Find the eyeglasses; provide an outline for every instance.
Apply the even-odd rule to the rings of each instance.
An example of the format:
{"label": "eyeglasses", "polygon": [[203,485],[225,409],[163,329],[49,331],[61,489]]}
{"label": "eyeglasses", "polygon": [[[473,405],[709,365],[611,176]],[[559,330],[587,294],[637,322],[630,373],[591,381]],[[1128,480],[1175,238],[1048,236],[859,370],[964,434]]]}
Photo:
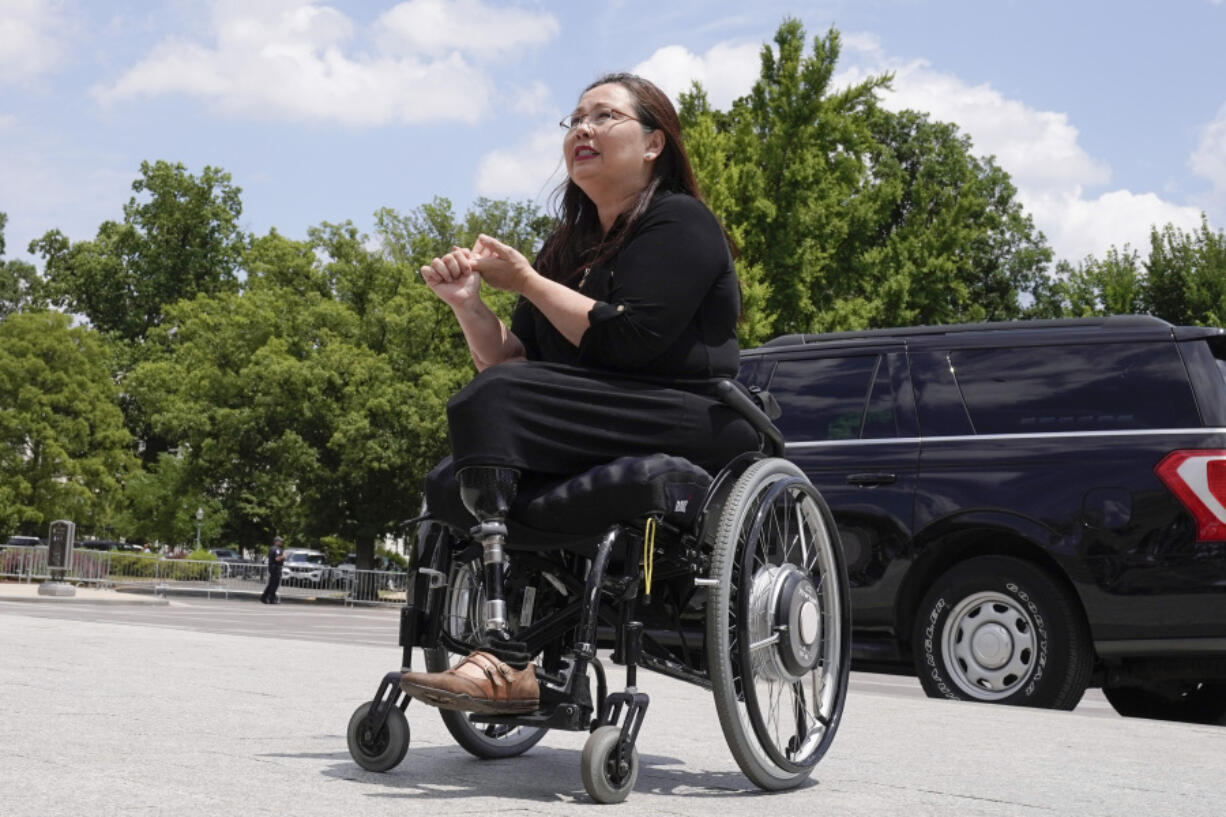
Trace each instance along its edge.
{"label": "eyeglasses", "polygon": [[586,114],[573,114],[564,118],[558,123],[561,128],[568,133],[577,129],[586,123],[593,130],[600,130],[607,129],[623,121],[641,121],[637,118],[613,109],[600,108]]}

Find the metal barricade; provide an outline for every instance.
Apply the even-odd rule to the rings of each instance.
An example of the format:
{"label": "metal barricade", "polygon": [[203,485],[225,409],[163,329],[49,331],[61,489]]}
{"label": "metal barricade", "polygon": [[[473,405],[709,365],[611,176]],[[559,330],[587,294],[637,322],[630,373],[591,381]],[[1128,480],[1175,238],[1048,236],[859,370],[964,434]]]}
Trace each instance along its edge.
{"label": "metal barricade", "polygon": [[[186,560],[160,555],[75,549],[64,580],[128,589],[141,589],[160,594],[172,590],[201,592],[207,595],[261,594],[268,580],[267,563]],[[357,570],[348,565],[337,567],[322,566],[306,575],[293,576],[287,571],[278,592],[282,595],[332,601],[348,605],[393,606],[405,603],[408,575],[400,571]],[[31,582],[50,579],[47,546],[0,546],[0,578]]]}
{"label": "metal barricade", "polygon": [[398,605],[405,603],[407,584],[407,574],[399,571],[357,570],[345,570],[350,584],[348,590],[348,603],[385,606]]}
{"label": "metal barricade", "polygon": [[0,547],[0,578],[9,578],[27,582],[36,579],[45,579],[50,577],[49,569],[47,565],[48,550],[46,546],[6,546]]}
{"label": "metal barricade", "polygon": [[[40,581],[52,578],[48,560],[48,546],[7,546],[0,546],[0,578],[15,579],[19,581]],[[103,584],[109,580],[111,553],[74,549],[69,567],[64,573],[64,580],[77,583]]]}

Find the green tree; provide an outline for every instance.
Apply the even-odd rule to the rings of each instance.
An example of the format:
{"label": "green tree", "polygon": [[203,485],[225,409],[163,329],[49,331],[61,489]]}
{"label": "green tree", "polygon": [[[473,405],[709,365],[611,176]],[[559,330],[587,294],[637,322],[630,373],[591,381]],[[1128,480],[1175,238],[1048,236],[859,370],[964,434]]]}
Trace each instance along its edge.
{"label": "green tree", "polygon": [[[252,240],[242,264],[248,275],[241,291],[199,296],[168,307],[166,324],[151,334],[145,358],[124,383],[158,434],[171,443],[180,455],[173,468],[178,497],[205,496],[217,502],[226,521],[221,537],[248,547],[259,546],[273,531],[309,543],[331,536],[356,544],[359,565],[369,564],[377,540],[418,511],[423,476],[446,452],[445,401],[471,377],[472,370],[453,317],[416,274],[422,258],[472,240],[479,231],[496,232],[531,252],[545,226],[529,207],[482,201],[461,220],[451,215],[450,204],[438,201],[403,218],[391,211],[381,211],[377,246],[351,224],[324,224],[310,230],[307,241],[293,241],[274,232]],[[157,468],[170,468],[164,457]]]}
{"label": "green tree", "polygon": [[123,482],[136,466],[110,374],[110,359],[100,338],[91,329],[70,326],[70,317],[59,313],[42,311],[13,314],[0,323],[0,528],[41,535],[50,521],[62,518],[73,520],[82,530],[111,531],[120,506]]}
{"label": "green tree", "polygon": [[876,94],[890,84],[890,75],[874,76],[840,90],[831,85],[841,47],[837,30],[814,39],[811,55],[805,55],[805,34],[799,22],[786,19],[763,52],[760,76],[751,93],[724,112],[712,109],[700,87],[682,96],[680,115],[699,181],[712,207],[743,252],[738,266],[746,292],[746,320],[740,335],[746,345],[768,334],[1015,317],[1022,313],[1018,295],[1036,287],[1051,256],[1043,238],[1022,211],[1008,177],[992,160],[973,157],[970,141],[953,127],[912,111],[893,113],[880,108]]}
{"label": "green tree", "polygon": [[[743,269],[760,267],[766,287],[764,311],[773,317],[773,332],[807,331],[819,327],[846,270],[839,268],[837,250],[851,231],[856,217],[854,196],[865,173],[865,156],[874,145],[869,116],[876,108],[876,90],[887,85],[890,77],[874,77],[835,93],[830,84],[840,50],[839,35],[832,28],[825,37],[814,38],[812,56],[805,56],[805,31],[797,20],[785,20],[773,38],[777,51],[767,45],[762,48],[760,76],[749,95],[735,101],[726,115],[713,112],[700,93],[683,96],[680,113],[688,144],[694,146],[699,180],[711,190],[711,204],[743,252]],[[716,145],[701,144],[703,135],[720,137]],[[721,185],[710,184],[716,176],[723,180]]]}
{"label": "green tree", "polygon": [[1168,223],[1161,231],[1155,226],[1151,232],[1150,255],[1145,265],[1147,282],[1146,299],[1152,313],[1175,324],[1226,326],[1226,231],[1211,231],[1206,215],[1202,214],[1201,227],[1188,233]]}
{"label": "green tree", "polygon": [[1091,254],[1075,267],[1066,261],[1059,262],[1051,279],[1036,287],[1034,304],[1026,311],[1029,317],[1057,318],[1064,317],[1090,317],[1125,314],[1139,314],[1148,310],[1145,297],[1146,277],[1138,252],[1125,245],[1124,250],[1111,246],[1101,261]]}
{"label": "green tree", "polygon": [[199,491],[189,457],[163,452],[155,462],[131,475],[124,485],[124,504],[115,527],[130,541],[145,542],[159,542],[172,545],[194,543],[197,523],[195,514],[198,507],[204,511],[201,533],[205,549],[230,540],[226,538],[228,520],[224,507],[214,498],[206,496]]}
{"label": "green tree", "polygon": [[1052,255],[1018,201],[1009,177],[991,158],[979,159],[973,155],[971,141],[951,124],[930,121],[927,115],[907,110],[895,113],[878,110],[873,114],[873,130],[878,146],[869,152],[869,173],[858,194],[864,205],[853,210],[859,217],[839,253],[841,268],[849,270],[842,309],[833,309],[835,324],[854,326],[853,314],[863,315],[871,327],[1011,319],[1021,315],[1019,293],[1032,291]]}
{"label": "green tree", "polygon": [[[386,257],[397,264],[414,271],[457,246],[471,247],[481,233],[491,235],[518,249],[531,259],[538,252],[553,225],[553,221],[530,202],[516,202],[478,198],[462,219],[455,214],[452,203],[447,198],[438,197],[402,216],[390,207],[376,211],[376,232]],[[462,334],[449,308],[437,298],[429,297],[413,305],[412,320],[429,328],[429,336],[433,341],[428,353],[447,363],[467,367],[468,355]],[[486,288],[482,296],[496,313],[508,321],[515,299],[515,295]],[[417,353],[428,351],[414,344]]]}
{"label": "green tree", "polygon": [[[197,295],[237,291],[237,269],[247,242],[237,223],[242,211],[240,192],[226,172],[206,166],[199,177],[189,174],[182,164],[141,162],[140,177],[131,184],[135,194],[124,207],[124,222],[104,221],[93,240],[72,242],[57,229],[32,242],[29,251],[41,254],[45,260],[43,289],[53,305],[84,316],[114,345],[116,379],[121,380],[151,350],[143,341],[150,331],[161,324],[168,306]],[[151,466],[169,445],[152,432],[148,419],[124,391],[120,399],[129,430],[136,439],[142,459]]]}
{"label": "green tree", "polygon": [[38,279],[36,270],[33,265],[17,260],[4,260],[6,245],[4,235],[8,217],[6,213],[0,212],[0,320],[4,319],[8,314],[30,308],[39,308],[41,304],[37,292]]}
{"label": "green tree", "polygon": [[32,242],[29,250],[43,256],[47,293],[55,305],[86,316],[96,329],[127,341],[139,341],[162,320],[166,306],[196,295],[236,290],[236,273],[246,240],[237,223],[241,212],[240,189],[233,186],[228,173],[206,166],[199,178],[188,173],[182,164],[141,162],[141,177],[131,184],[135,194],[124,207],[124,222],[104,221],[94,240],[73,242],[57,229]]}

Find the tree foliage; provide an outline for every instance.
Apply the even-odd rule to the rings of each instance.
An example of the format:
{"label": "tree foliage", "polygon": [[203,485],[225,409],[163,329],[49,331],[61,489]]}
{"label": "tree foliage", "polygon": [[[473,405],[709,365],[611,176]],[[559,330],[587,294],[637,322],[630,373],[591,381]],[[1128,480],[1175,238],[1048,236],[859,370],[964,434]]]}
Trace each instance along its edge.
{"label": "tree foliage", "polygon": [[[181,544],[194,539],[198,507],[206,543],[259,548],[277,532],[295,544],[324,545],[334,556],[357,550],[359,566],[369,566],[376,542],[418,511],[423,476],[447,450],[445,403],[473,374],[471,361],[455,317],[416,275],[420,265],[487,232],[533,256],[553,223],[530,203],[479,199],[462,215],[443,197],[404,213],[382,208],[368,237],[350,222],[318,224],[297,241],[275,231],[252,237],[239,230],[240,192],[225,172],[208,166],[196,177],[179,164],[143,162],[121,222],[104,222],[92,240],[74,242],[54,229],[30,245],[46,263],[41,277],[32,265],[3,259],[6,216],[0,212],[0,532],[42,533],[51,518],[72,518],[85,531]],[[919,111],[886,111],[877,100],[892,78],[874,75],[841,89],[832,85],[841,45],[834,29],[808,43],[800,23],[788,19],[762,51],[759,78],[749,94],[718,111],[697,84],[680,102],[685,138],[701,188],[737,248],[743,298],[742,345],[751,346],[779,333],[1030,317],[1087,316],[1147,311],[1177,323],[1226,324],[1226,236],[1203,223],[1198,231],[1154,227],[1147,258],[1128,247],[1047,270],[1052,253],[1020,205],[1007,173],[990,157],[977,157],[967,136]],[[488,302],[505,320],[514,297],[486,290]],[[88,319],[82,327],[47,304]]]}
{"label": "tree foliage", "polygon": [[1212,232],[1206,218],[1202,213],[1202,222],[1198,230],[1186,232],[1169,224],[1160,230],[1156,227],[1152,230],[1150,253],[1146,268],[1146,287],[1147,307],[1156,315],[1177,324],[1225,326],[1226,322],[1226,231]]}
{"label": "tree foliage", "polygon": [[275,532],[313,543],[330,536],[356,545],[360,564],[371,556],[376,539],[417,513],[423,476],[446,452],[445,401],[473,375],[451,314],[415,274],[422,259],[488,229],[513,238],[527,252],[540,242],[543,225],[527,207],[484,201],[461,224],[451,214],[450,204],[440,200],[402,217],[389,209],[378,213],[379,237],[374,244],[351,224],[323,224],[310,230],[307,241],[293,241],[274,232],[253,240],[242,262],[248,276],[242,290],[198,296],[168,308],[166,323],[149,337],[152,351],[125,382],[159,436],[175,442],[183,462],[174,472],[186,486],[194,486],[224,509],[226,539],[253,548]]}
{"label": "tree foliage", "polygon": [[1050,251],[1021,208],[1007,174],[991,160],[973,157],[970,140],[952,126],[912,111],[888,112],[879,106],[877,92],[890,86],[890,75],[874,76],[840,90],[831,85],[841,46],[837,30],[813,39],[811,54],[805,55],[805,33],[799,21],[786,20],[762,52],[760,76],[749,95],[735,101],[727,112],[712,109],[700,86],[682,97],[681,114],[687,142],[704,193],[742,251],[739,268],[746,291],[746,320],[741,329],[742,342],[749,345],[779,333],[1016,317],[1021,311],[1018,295],[1034,286],[1050,259]]}
{"label": "tree foliage", "polygon": [[70,317],[56,312],[34,311],[9,315],[0,325],[0,529],[43,535],[50,520],[72,518],[83,530],[105,530],[111,526],[121,506],[122,482],[136,466],[111,377],[112,363],[100,338],[90,329],[70,326]]}
{"label": "tree foliage", "polygon": [[153,327],[160,325],[166,306],[193,296],[233,290],[237,287],[236,271],[243,249],[244,238],[237,224],[241,212],[240,189],[232,185],[228,173],[206,166],[199,179],[188,173],[182,164],[141,162],[141,177],[132,183],[134,195],[124,207],[124,222],[104,221],[93,241],[72,242],[58,230],[48,231],[29,248],[43,257],[46,294],[55,305],[85,316],[98,330],[132,342],[141,341]]}
{"label": "tree foliage", "polygon": [[35,288],[38,281],[37,271],[30,263],[14,260],[4,261],[6,244],[4,235],[8,217],[6,213],[0,212],[0,321],[11,313],[30,308],[38,308],[40,304]]}
{"label": "tree foliage", "polygon": [[1029,311],[1030,317],[1091,317],[1120,314],[1137,314],[1147,311],[1147,302],[1144,270],[1138,252],[1126,246],[1122,251],[1112,246],[1101,261],[1092,255],[1088,256],[1075,266],[1063,260],[1056,265],[1054,276],[1036,288],[1034,304]]}
{"label": "tree foliage", "polygon": [[1140,253],[1126,245],[1122,250],[1111,246],[1102,259],[1089,255],[1075,266],[1063,261],[1058,264],[1054,275],[1037,289],[1034,303],[1027,313],[1033,317],[1085,317],[1120,314],[1151,314],[1178,325],[1226,326],[1226,231],[1212,231],[1204,214],[1199,229],[1188,232],[1169,224],[1160,229],[1156,226],[1152,229],[1148,256],[1143,260]]}

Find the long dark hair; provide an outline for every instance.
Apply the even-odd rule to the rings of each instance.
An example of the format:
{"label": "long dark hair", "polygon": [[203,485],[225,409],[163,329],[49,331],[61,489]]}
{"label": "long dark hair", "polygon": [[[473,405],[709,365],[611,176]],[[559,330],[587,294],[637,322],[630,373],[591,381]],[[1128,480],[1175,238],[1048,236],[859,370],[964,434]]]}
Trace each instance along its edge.
{"label": "long dark hair", "polygon": [[637,75],[626,73],[611,73],[601,77],[585,88],[583,94],[603,84],[620,84],[634,96],[634,115],[644,129],[661,131],[665,136],[665,147],[653,164],[651,179],[632,205],[617,218],[606,236],[603,232],[595,204],[569,177],[554,193],[558,215],[557,225],[538,255],[536,268],[547,277],[567,283],[579,276],[583,268],[603,263],[617,252],[629,228],[648,207],[656,194],[665,191],[686,194],[701,199],[700,191],[682,141],[680,120],[671,101],[656,85]]}

